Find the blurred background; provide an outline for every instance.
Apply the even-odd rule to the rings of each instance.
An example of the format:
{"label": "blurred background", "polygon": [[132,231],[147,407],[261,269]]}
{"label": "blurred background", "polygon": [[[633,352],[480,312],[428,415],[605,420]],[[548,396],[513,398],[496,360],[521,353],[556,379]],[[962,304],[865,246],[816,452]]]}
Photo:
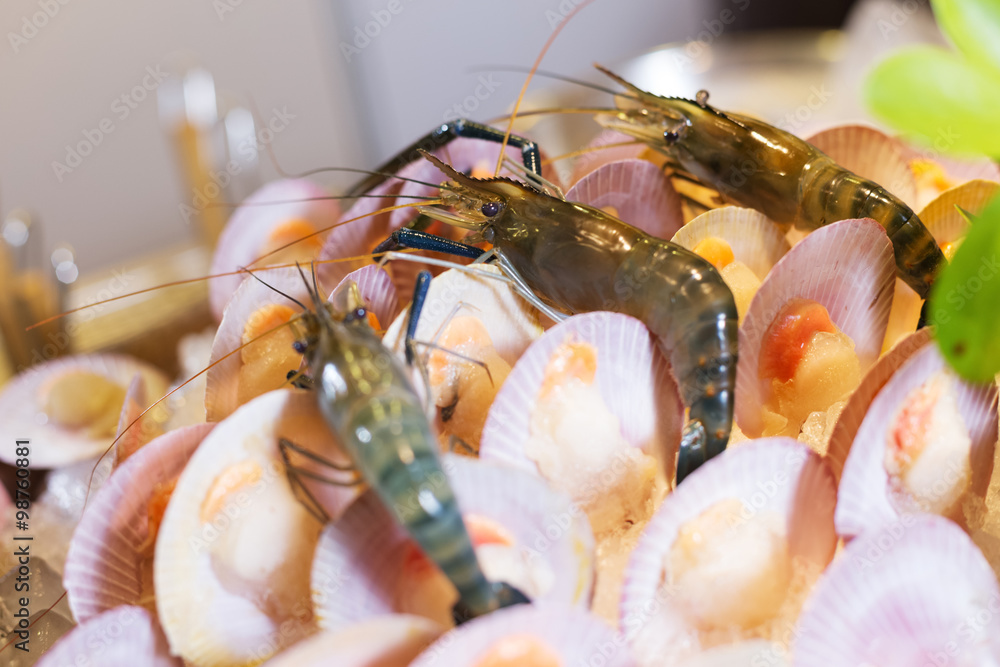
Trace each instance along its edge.
{"label": "blurred background", "polygon": [[[0,78],[4,83],[0,115],[0,213],[8,246],[15,247],[7,285],[28,267],[60,274],[55,302],[70,305],[206,269],[204,217],[226,218],[221,208],[205,212],[205,200],[237,201],[277,174],[265,152],[272,147],[283,170],[298,172],[323,166],[373,167],[442,121],[464,116],[482,121],[509,112],[525,76],[502,68],[528,67],[554,29],[582,0],[511,0],[473,3],[456,0],[361,0],[267,3],[250,0],[175,0],[166,4],[120,0],[5,0],[0,9],[6,44],[0,47]],[[798,134],[835,121],[868,120],[856,97],[864,68],[881,54],[907,41],[940,41],[926,3],[917,0],[807,3],[781,0],[597,0],[566,25],[543,62],[543,69],[606,84],[590,65],[599,61],[653,92],[691,96],[704,86],[718,107],[751,112]],[[577,103],[608,104],[607,95],[540,78],[532,86],[524,108]],[[536,135],[551,155],[597,132],[597,126],[585,118],[563,119],[539,125]],[[357,179],[324,176],[318,181],[338,191]],[[107,347],[107,332],[76,349]],[[110,287],[117,271],[128,276],[127,289]],[[32,240],[20,247],[26,224]]]}

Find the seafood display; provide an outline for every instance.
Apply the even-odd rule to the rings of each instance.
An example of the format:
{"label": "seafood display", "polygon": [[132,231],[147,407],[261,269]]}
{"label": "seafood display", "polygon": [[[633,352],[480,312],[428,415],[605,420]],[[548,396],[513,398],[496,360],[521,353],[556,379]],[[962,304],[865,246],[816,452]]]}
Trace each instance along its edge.
{"label": "seafood display", "polygon": [[[126,355],[71,356],[32,368],[0,390],[4,431],[31,442],[31,468],[48,471],[31,516],[49,547],[29,632],[57,641],[36,663],[218,667],[316,665],[428,667],[965,664],[1000,664],[1000,483],[993,478],[998,435],[998,383],[967,383],[950,370],[920,316],[935,277],[1000,185],[1000,174],[916,155],[903,140],[856,124],[801,138],[745,115],[709,107],[703,91],[692,100],[655,96],[600,68],[624,88],[609,110],[589,109],[604,132],[560,183],[541,141],[468,120],[445,123],[359,182],[343,207],[310,180],[291,177],[265,185],[232,215],[215,251],[210,299],[216,327],[185,342],[192,370],[177,381]],[[9,651],[26,626],[11,612],[17,568],[0,556],[0,651]],[[727,202],[701,213],[680,181],[708,186]],[[0,534],[10,539],[16,498],[0,495]],[[175,394],[198,408],[176,408]]]}

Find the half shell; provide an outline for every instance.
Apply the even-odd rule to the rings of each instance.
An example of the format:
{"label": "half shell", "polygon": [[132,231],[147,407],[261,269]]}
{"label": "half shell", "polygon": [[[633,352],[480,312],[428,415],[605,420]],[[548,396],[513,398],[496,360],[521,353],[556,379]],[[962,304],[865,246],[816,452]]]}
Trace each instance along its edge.
{"label": "half shell", "polygon": [[[113,441],[113,435],[91,437],[85,428],[69,428],[53,422],[45,412],[47,400],[53,384],[70,374],[85,373],[103,377],[120,387],[123,397],[136,374],[143,376],[148,394],[159,396],[166,392],[168,381],[160,371],[146,363],[126,356],[105,354],[72,356],[57,359],[40,364],[22,373],[8,383],[0,394],[0,420],[9,443],[13,443],[15,439],[28,439],[33,445],[30,458],[32,469],[47,469],[93,458],[103,453]],[[0,450],[0,460],[11,465],[15,462],[14,448],[9,446]],[[115,422],[110,423],[113,430],[120,412],[120,407],[114,409]]]}
{"label": "half shell", "polygon": [[[411,667],[429,667],[443,665],[480,665],[487,655],[509,655],[512,650],[522,664],[599,665],[610,667],[631,667],[636,664],[622,638],[599,619],[583,610],[555,604],[538,605],[532,604],[503,609],[463,625],[446,633],[414,660]],[[533,660],[532,648],[548,658],[549,662]],[[509,662],[499,664],[518,664],[512,656]]]}
{"label": "half shell", "polygon": [[653,163],[638,159],[629,159],[604,164],[580,179],[565,195],[567,201],[578,202],[604,210],[613,216],[653,236],[666,239],[674,235],[683,225],[680,197],[674,189],[668,177]]}
{"label": "half shell", "polygon": [[181,667],[181,660],[170,655],[163,632],[152,615],[142,607],[123,605],[107,611],[86,621],[69,632],[41,657],[37,663],[38,667],[62,667],[66,665],[100,665],[104,667],[132,667],[139,664],[149,667]]}
{"label": "half shell", "polygon": [[[299,493],[304,485],[328,515],[336,518],[356,493],[344,488],[310,483],[299,475],[289,478],[278,442],[281,437],[341,465],[350,463],[321,416],[314,393],[285,390],[266,393],[236,410],[202,442],[178,480],[162,522],[156,544],[154,567],[157,611],[173,652],[196,664],[210,666],[262,660],[315,631],[309,595],[308,567],[322,526],[305,505]],[[318,467],[309,472],[332,474]]]}
{"label": "half shell", "polygon": [[155,439],[119,467],[89,502],[70,542],[63,581],[74,618],[81,623],[120,605],[149,605],[153,596],[151,576],[152,549],[158,525],[150,523],[151,519],[158,522],[171,488],[193,452],[215,424],[201,424],[176,430]]}
{"label": "half shell", "polygon": [[[974,385],[963,382],[946,370],[946,365],[935,344],[927,343],[914,352],[888,380],[871,403],[858,429],[841,475],[836,520],[838,534],[846,538],[854,537],[867,530],[899,521],[901,516],[913,511],[895,499],[890,489],[890,478],[885,465],[887,442],[901,408],[913,405],[912,393],[943,372],[953,387],[957,410],[971,439],[968,464],[970,475],[967,497],[984,498],[992,471],[997,433],[997,384]],[[943,484],[951,476],[965,474],[962,470],[950,468],[958,463],[949,458],[935,474]],[[959,506],[956,517],[961,518],[961,510]]]}
{"label": "half shell", "polygon": [[[326,191],[309,181],[302,179],[286,179],[268,183],[250,195],[231,217],[219,238],[213,257],[210,274],[218,274],[238,271],[243,267],[249,266],[270,248],[283,245],[297,236],[314,232],[333,225],[339,217],[339,206],[336,201],[321,198],[329,196]],[[245,277],[238,273],[213,279],[210,284],[210,305],[217,320],[221,321],[227,303]],[[295,253],[294,258],[308,261],[319,253],[323,235],[319,235],[289,248]],[[275,255],[265,261],[278,264],[284,258]]]}
{"label": "half shell", "polygon": [[753,299],[740,328],[736,394],[736,420],[741,430],[750,437],[757,437],[764,431],[762,408],[770,394],[770,385],[758,375],[764,336],[774,319],[792,298],[812,299],[822,305],[837,328],[853,341],[862,373],[877,360],[882,346],[892,300],[895,272],[892,246],[882,226],[870,219],[856,219],[832,223],[814,231],[794,247],[775,265]]}
{"label": "half shell", "polygon": [[423,617],[403,614],[394,614],[370,619],[348,627],[337,633],[320,633],[302,641],[268,661],[264,667],[326,667],[333,664],[339,667],[407,667],[415,657],[444,632],[444,628],[436,623]]}
{"label": "half shell", "polygon": [[[710,646],[760,637],[776,640],[791,625],[810,586],[833,556],[837,540],[833,524],[836,491],[832,473],[821,458],[804,445],[789,438],[776,437],[750,441],[711,460],[693,473],[665,499],[644,533],[629,563],[622,597],[620,626],[626,630],[638,656],[646,664],[662,664],[669,659],[679,660]],[[690,541],[695,520],[701,521],[726,503],[738,503],[738,515],[726,524],[728,545],[740,549],[743,558],[725,557],[725,570],[719,563],[725,553],[718,541],[704,536],[698,559],[708,582],[694,599],[672,568],[674,547],[685,534]],[[770,567],[776,561],[764,558],[766,542],[762,541],[765,528],[785,537],[775,544],[776,553],[787,553],[787,568],[775,563],[774,578],[788,577],[788,586],[769,589],[781,593],[763,612],[752,606],[765,604],[761,596],[750,593],[770,586],[769,579],[754,579],[754,572],[741,573],[748,563]],[[762,617],[760,624],[742,629],[717,626],[718,619],[750,615]],[[754,529],[749,535],[738,531]]]}
{"label": "half shell", "polygon": [[800,617],[794,648],[795,665],[831,667],[865,665],[978,665],[995,664],[1000,658],[1000,592],[995,575],[978,549],[960,529],[948,520],[928,515],[910,515],[901,522],[865,534],[849,543],[821,580]]}
{"label": "half shell", "polygon": [[[506,580],[533,599],[585,606],[590,600],[593,560],[593,538],[584,517],[565,497],[549,489],[541,480],[508,468],[448,454],[441,463],[468,524],[470,515],[487,520],[507,533],[510,542],[497,551],[497,544],[485,544],[476,548],[487,578]],[[419,551],[408,535],[393,519],[372,490],[352,505],[338,522],[326,526],[316,551],[312,572],[312,595],[321,628],[336,631],[372,616],[401,612],[420,613],[450,627],[454,589],[442,579],[438,603],[421,604],[421,610],[405,608],[414,603],[408,592],[421,585],[414,572]]]}

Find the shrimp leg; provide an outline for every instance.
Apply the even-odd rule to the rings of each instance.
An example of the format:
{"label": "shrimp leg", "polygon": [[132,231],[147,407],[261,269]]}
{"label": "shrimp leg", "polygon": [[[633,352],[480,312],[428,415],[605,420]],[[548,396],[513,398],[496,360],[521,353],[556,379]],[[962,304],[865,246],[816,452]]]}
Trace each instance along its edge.
{"label": "shrimp leg", "polygon": [[[444,146],[459,137],[474,138],[503,143],[505,136],[504,132],[493,127],[466,119],[458,119],[440,125],[423,137],[401,151],[394,157],[376,169],[375,173],[359,182],[348,194],[359,195],[368,192],[388,179],[387,174],[395,173],[407,165],[421,158],[421,151],[431,152]],[[508,140],[510,144],[521,149],[523,161],[529,180],[533,174],[541,176],[541,161],[537,144],[530,140],[512,134]]]}

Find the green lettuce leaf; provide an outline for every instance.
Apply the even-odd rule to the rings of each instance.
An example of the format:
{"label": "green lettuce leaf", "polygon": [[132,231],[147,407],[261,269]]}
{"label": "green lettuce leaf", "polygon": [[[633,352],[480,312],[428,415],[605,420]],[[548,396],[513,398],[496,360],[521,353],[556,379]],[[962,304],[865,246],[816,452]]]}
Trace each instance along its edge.
{"label": "green lettuce leaf", "polygon": [[1000,370],[1000,197],[995,197],[973,224],[950,264],[943,269],[937,278],[930,297],[930,318],[936,329],[935,335],[943,355],[951,366],[963,377],[971,381],[990,382]]}
{"label": "green lettuce leaf", "polygon": [[932,47],[918,47],[899,51],[880,63],[866,79],[863,94],[871,110],[895,128],[940,152],[1000,156],[1000,72],[969,62],[959,54]]}
{"label": "green lettuce leaf", "polygon": [[932,6],[938,25],[954,45],[973,62],[1000,70],[1000,3],[995,0],[932,0]]}

